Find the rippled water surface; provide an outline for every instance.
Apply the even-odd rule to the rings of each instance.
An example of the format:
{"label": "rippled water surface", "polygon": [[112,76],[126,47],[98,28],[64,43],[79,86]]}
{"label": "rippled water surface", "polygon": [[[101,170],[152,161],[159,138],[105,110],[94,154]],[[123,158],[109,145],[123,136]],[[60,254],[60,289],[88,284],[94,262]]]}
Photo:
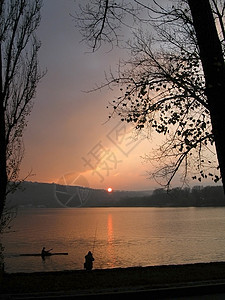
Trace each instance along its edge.
{"label": "rippled water surface", "polygon": [[[94,268],[106,268],[171,264],[178,264],[200,262],[225,261],[225,208],[99,208],[43,209],[26,209],[19,211],[18,215],[13,224],[14,231],[3,235],[2,242],[5,249],[4,254],[5,268],[7,272],[25,272],[82,269],[85,255],[89,250],[93,251],[95,259]],[[20,253],[39,253],[44,245],[47,248],[53,248],[53,252],[68,252],[69,256],[56,256],[48,257],[43,261],[41,257],[19,257]]]}

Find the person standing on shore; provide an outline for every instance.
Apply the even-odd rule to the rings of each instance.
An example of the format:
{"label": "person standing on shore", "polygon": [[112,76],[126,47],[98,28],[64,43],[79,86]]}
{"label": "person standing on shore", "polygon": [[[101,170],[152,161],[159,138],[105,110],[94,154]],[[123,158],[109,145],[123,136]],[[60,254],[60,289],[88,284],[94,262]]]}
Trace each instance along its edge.
{"label": "person standing on shore", "polygon": [[85,259],[84,268],[87,270],[92,270],[93,266],[94,257],[93,256],[90,250],[86,256],[85,255]]}

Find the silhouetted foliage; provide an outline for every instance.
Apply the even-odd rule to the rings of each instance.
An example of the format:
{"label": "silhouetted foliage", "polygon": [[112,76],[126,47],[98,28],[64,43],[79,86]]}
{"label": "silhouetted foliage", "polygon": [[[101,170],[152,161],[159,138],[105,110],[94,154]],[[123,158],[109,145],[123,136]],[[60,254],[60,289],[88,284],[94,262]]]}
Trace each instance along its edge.
{"label": "silhouetted foliage", "polygon": [[[159,133],[163,136],[161,146],[153,153],[146,155],[146,159],[155,162],[156,168],[151,174],[158,182],[163,183],[169,188],[171,181],[179,170],[183,169],[182,178],[184,182],[188,174],[191,174],[192,178],[201,181],[206,178],[211,178],[215,182],[221,179],[217,160],[215,156],[215,139],[220,168],[225,169],[224,159],[225,153],[223,140],[224,123],[221,118],[222,112],[222,99],[224,99],[224,76],[218,76],[225,73],[224,56],[224,43],[225,37],[224,22],[225,6],[224,1],[217,0],[209,1],[172,1],[164,2],[153,0],[145,3],[138,1],[116,1],[92,0],[77,13],[76,21],[86,42],[95,51],[104,43],[109,42],[112,47],[126,41],[121,36],[121,28],[131,28],[133,38],[126,42],[126,48],[130,53],[130,59],[120,62],[117,74],[112,73],[107,74],[106,83],[96,88],[110,87],[121,94],[109,104],[113,111],[110,116],[119,115],[122,121],[135,124],[137,130],[145,129]],[[215,68],[205,68],[205,61],[202,56],[203,49],[208,50],[208,64]],[[203,19],[207,26],[201,26],[203,32],[199,32],[196,22],[196,18]],[[217,84],[209,83],[208,77],[218,79]],[[208,41],[208,47],[206,42],[203,46],[201,40]],[[216,43],[209,43],[212,39]],[[214,70],[209,77],[210,70]],[[219,66],[219,72],[215,66]],[[196,7],[192,8],[194,2]],[[196,10],[198,15],[194,14]],[[212,18],[213,22],[209,22]]]}
{"label": "silhouetted foliage", "polygon": [[9,211],[4,211],[5,201],[6,195],[17,187],[19,182],[18,178],[20,165],[23,157],[24,150],[22,138],[24,129],[27,123],[27,117],[30,113],[32,108],[37,85],[43,74],[39,68],[37,55],[40,47],[40,43],[35,36],[35,32],[40,22],[40,11],[43,0],[1,0],[0,3],[0,95],[0,218],[2,221],[1,230],[7,224],[6,220],[10,215]]}

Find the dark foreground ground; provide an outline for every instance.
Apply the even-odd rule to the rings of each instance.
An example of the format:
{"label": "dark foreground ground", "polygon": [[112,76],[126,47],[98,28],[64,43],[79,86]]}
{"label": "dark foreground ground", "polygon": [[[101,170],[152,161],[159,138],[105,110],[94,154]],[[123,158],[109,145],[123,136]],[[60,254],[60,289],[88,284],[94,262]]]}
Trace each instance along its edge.
{"label": "dark foreground ground", "polygon": [[3,295],[6,300],[8,295],[24,294],[24,296],[33,295],[41,295],[47,292],[51,295],[59,295],[63,293],[64,297],[71,295],[89,295],[111,293],[138,292],[142,293],[147,290],[152,290],[155,294],[158,290],[167,289],[178,289],[187,286],[211,286],[216,284],[220,289],[225,291],[225,262],[220,262],[216,263],[204,263],[180,265],[140,267],[109,269],[98,269],[90,271],[79,270],[73,271],[51,272],[21,273],[3,274],[0,284],[0,295]]}

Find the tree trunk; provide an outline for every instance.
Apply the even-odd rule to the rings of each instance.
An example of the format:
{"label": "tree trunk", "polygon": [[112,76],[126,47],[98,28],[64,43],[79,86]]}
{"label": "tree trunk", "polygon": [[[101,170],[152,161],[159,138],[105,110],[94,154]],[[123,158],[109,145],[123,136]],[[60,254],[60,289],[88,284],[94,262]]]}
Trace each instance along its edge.
{"label": "tree trunk", "polygon": [[5,130],[4,115],[4,111],[1,100],[3,99],[0,99],[0,220],[4,209],[4,208],[6,196],[7,179],[6,166],[6,156],[5,137]]}
{"label": "tree trunk", "polygon": [[0,220],[4,209],[6,196],[7,180],[6,158],[6,149],[5,130],[5,117],[4,100],[2,82],[2,65],[1,48],[1,44],[0,47]]}
{"label": "tree trunk", "polygon": [[221,45],[216,28],[209,0],[188,0],[191,11],[199,47],[201,59],[205,77],[206,85],[206,91],[208,102],[211,119],[213,133],[214,135],[217,154],[224,190],[225,193],[225,143],[224,139],[225,127],[225,115],[224,111],[225,99],[225,65]]}

